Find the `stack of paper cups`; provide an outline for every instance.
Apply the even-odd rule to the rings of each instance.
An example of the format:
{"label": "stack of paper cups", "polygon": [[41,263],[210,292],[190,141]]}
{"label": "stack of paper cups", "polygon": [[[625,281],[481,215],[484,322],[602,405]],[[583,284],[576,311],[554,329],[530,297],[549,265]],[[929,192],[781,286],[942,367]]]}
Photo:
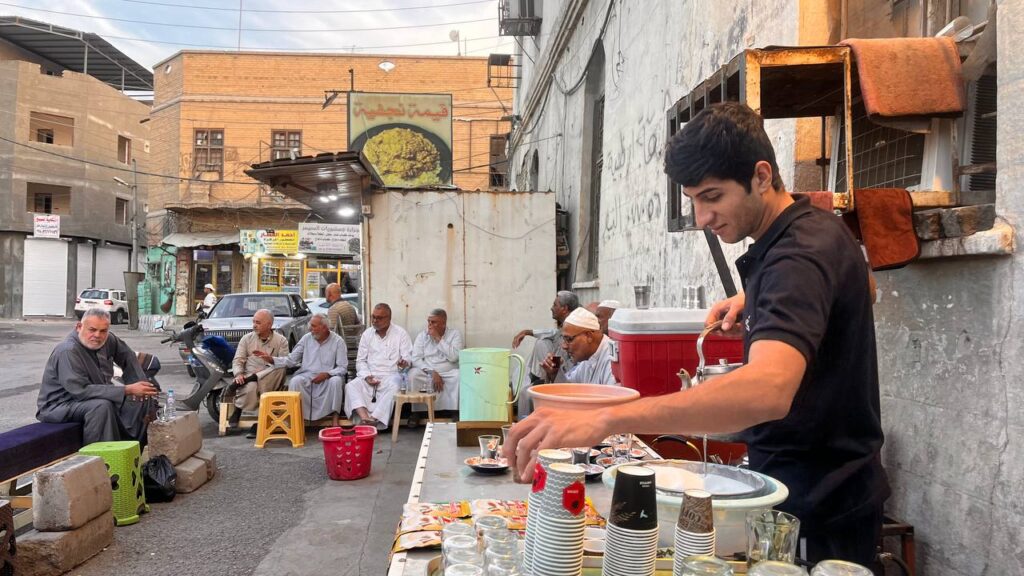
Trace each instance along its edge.
{"label": "stack of paper cups", "polygon": [[651,468],[625,465],[617,468],[603,561],[603,575],[608,576],[654,576],[659,532],[658,527],[655,475]]}
{"label": "stack of paper cups", "polygon": [[715,530],[713,522],[712,497],[710,493],[704,490],[690,489],[684,491],[681,506],[674,537],[674,574],[678,576],[683,573],[682,560],[690,556],[713,556],[715,552]]}
{"label": "stack of paper cups", "polygon": [[570,452],[562,450],[545,449],[540,451],[537,456],[537,463],[534,474],[534,489],[532,489],[528,498],[527,525],[524,543],[523,567],[526,574],[533,574],[532,568],[533,550],[537,532],[536,525],[540,515],[542,486],[537,489],[538,478],[540,469],[546,470],[552,464],[557,462],[568,463],[573,458]]}
{"label": "stack of paper cups", "polygon": [[539,513],[535,522],[531,568],[534,575],[555,576],[579,576],[582,570],[585,515],[585,480],[584,469],[578,465],[556,462],[537,472],[542,475]]}

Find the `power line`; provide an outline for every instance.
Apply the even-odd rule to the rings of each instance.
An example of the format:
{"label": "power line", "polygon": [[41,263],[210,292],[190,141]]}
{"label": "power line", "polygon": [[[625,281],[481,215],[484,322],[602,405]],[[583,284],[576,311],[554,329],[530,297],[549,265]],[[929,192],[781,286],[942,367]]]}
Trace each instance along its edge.
{"label": "power line", "polygon": [[[495,0],[478,0],[439,5],[427,5],[406,7],[350,10],[275,10],[242,8],[241,12],[252,13],[305,14],[341,14],[403,11],[451,7],[478,4],[491,3]],[[144,0],[123,0],[121,1],[132,3],[180,8],[230,12],[238,12],[238,9],[232,8],[213,7],[177,4]]]}
{"label": "power line", "polygon": [[[195,48],[250,51],[283,52],[302,52],[307,53],[317,51],[340,52],[353,52],[357,51],[400,48],[445,45],[451,44],[451,41],[444,41],[404,44],[369,46],[350,45],[339,47],[294,48],[276,47],[244,46],[209,44],[201,44],[155,40],[150,39],[102,34],[103,38],[137,42]],[[465,39],[468,41],[492,40],[501,36],[493,36]]]}
{"label": "power line", "polygon": [[0,2],[0,6],[5,6],[46,13],[109,21],[176,28],[201,29],[227,31],[265,32],[307,33],[330,32],[358,32],[381,31],[433,27],[477,23],[497,20],[497,17],[449,22],[370,28],[329,29],[274,29],[227,27],[220,27],[190,24],[174,24],[163,22],[146,21],[68,12],[38,8],[34,8],[12,3]]}

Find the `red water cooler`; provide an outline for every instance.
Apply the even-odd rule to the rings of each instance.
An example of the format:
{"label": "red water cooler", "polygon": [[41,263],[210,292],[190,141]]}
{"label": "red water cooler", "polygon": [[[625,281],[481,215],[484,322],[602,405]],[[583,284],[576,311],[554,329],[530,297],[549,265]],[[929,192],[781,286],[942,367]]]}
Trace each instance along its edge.
{"label": "red water cooler", "polygon": [[[656,396],[681,390],[681,382],[678,376],[681,367],[693,377],[698,363],[696,341],[703,328],[708,311],[703,309],[663,308],[641,309],[618,309],[609,321],[609,335],[613,342],[613,374],[623,386],[638,390],[642,396]],[[709,335],[703,344],[707,364],[717,364],[722,357],[731,363],[743,362],[743,339],[730,339]]]}

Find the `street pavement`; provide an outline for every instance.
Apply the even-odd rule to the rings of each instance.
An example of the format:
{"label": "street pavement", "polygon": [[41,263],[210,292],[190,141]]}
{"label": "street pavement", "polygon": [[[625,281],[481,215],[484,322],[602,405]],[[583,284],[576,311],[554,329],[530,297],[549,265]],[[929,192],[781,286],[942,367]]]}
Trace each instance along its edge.
{"label": "street pavement", "polygon": [[[377,436],[371,476],[352,482],[331,481],[326,474],[321,446],[313,429],[307,430],[306,445],[298,450],[276,441],[261,451],[242,435],[219,437],[215,423],[204,409],[199,412],[205,447],[216,454],[219,475],[194,493],[178,495],[172,503],[154,504],[138,525],[116,528],[114,542],[104,551],[69,574],[85,576],[132,575],[159,576],[245,575],[290,576],[325,574],[345,576],[384,574],[393,534],[409,490],[423,429],[401,429],[398,444],[391,445],[390,434]],[[52,348],[75,327],[71,320],[0,321],[0,361],[5,377],[0,379],[0,432],[34,422],[38,389],[43,368]],[[124,325],[111,328],[135,350],[156,354],[164,365],[157,378],[165,389],[171,386],[181,398],[193,385],[173,348],[160,344],[162,334],[131,332]]]}

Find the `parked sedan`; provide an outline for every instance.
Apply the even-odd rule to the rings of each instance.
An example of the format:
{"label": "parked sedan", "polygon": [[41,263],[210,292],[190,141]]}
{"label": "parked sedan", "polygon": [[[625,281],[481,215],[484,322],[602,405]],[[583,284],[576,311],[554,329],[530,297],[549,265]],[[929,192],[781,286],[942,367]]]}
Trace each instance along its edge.
{"label": "parked sedan", "polygon": [[201,321],[206,335],[218,335],[224,337],[231,346],[236,346],[244,334],[252,331],[252,317],[258,309],[267,309],[274,314],[273,328],[287,339],[291,349],[308,331],[308,324],[312,314],[306,304],[298,294],[278,292],[246,293],[228,294],[221,297],[210,312],[209,317]]}

